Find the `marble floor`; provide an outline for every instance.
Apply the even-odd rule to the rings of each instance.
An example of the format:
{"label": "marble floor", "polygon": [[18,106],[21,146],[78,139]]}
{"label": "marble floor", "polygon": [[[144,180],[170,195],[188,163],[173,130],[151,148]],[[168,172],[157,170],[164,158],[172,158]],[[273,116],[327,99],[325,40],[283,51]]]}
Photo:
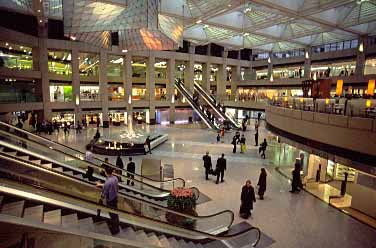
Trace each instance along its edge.
{"label": "marble floor", "polygon": [[[185,179],[189,186],[195,186],[212,200],[198,205],[197,210],[200,215],[206,215],[227,209],[236,212],[235,224],[244,220],[237,216],[239,209],[241,188],[247,179],[251,179],[253,185],[256,185],[261,167],[266,168],[268,174],[265,201],[257,200],[252,216],[248,221],[250,224],[258,227],[276,242],[268,247],[294,248],[329,247],[353,248],[355,247],[376,248],[376,230],[371,228],[331,207],[308,193],[293,194],[289,193],[290,188],[289,180],[279,174],[275,169],[277,163],[274,157],[267,155],[266,159],[261,159],[254,144],[254,136],[253,123],[251,123],[249,131],[245,132],[248,149],[245,154],[232,154],[232,146],[230,142],[234,133],[226,133],[224,143],[216,143],[216,133],[205,129],[187,129],[177,127],[155,126],[135,126],[135,128],[142,128],[148,131],[155,131],[169,134],[169,140],[154,150],[152,155],[145,155],[156,159],[161,159],[163,164],[172,164],[174,168],[174,175]],[[206,182],[204,175],[202,157],[206,151],[210,152],[214,165],[216,160],[223,152],[227,161],[227,170],[225,174],[225,182],[218,185],[214,183],[214,177]],[[89,128],[77,135],[72,129],[69,136],[64,136],[63,132],[52,134],[49,138],[78,149],[84,152],[85,146],[94,135],[97,128]],[[125,127],[113,127],[104,130],[100,128],[101,133],[112,136],[124,131]],[[261,125],[259,135],[260,141],[272,135]],[[133,158],[139,167],[144,156],[138,156]],[[268,149],[281,149],[272,145]],[[112,157],[109,161],[114,162],[116,157]]]}

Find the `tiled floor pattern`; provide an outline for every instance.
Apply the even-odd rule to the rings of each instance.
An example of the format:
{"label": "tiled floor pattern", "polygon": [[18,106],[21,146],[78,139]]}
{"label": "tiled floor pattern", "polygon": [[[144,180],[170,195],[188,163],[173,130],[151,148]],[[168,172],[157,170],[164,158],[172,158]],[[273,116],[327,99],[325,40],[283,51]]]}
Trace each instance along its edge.
{"label": "tiled floor pattern", "polygon": [[[229,208],[236,213],[235,224],[244,221],[237,216],[239,208],[241,188],[246,179],[251,179],[253,184],[257,184],[260,168],[265,167],[268,173],[265,200],[257,200],[252,216],[247,222],[258,227],[275,241],[270,247],[292,248],[335,247],[348,248],[359,247],[376,248],[376,230],[371,228],[336,210],[306,192],[298,194],[289,194],[290,186],[288,180],[275,171],[275,166],[286,161],[278,161],[277,157],[271,157],[269,152],[266,160],[260,158],[254,146],[254,132],[252,123],[250,130],[245,133],[247,140],[248,150],[246,154],[232,154],[232,148],[230,142],[234,133],[226,133],[224,143],[216,144],[216,133],[205,129],[181,129],[177,127],[151,126],[153,127],[143,126],[146,130],[150,129],[169,134],[169,141],[154,150],[152,155],[146,155],[158,159],[162,159],[162,163],[174,165],[174,177],[181,177],[186,179],[188,185],[197,187],[212,200],[198,205],[197,210],[200,215],[209,215]],[[225,175],[225,182],[217,185],[213,177],[209,180],[205,181],[202,161],[202,157],[206,151],[211,152],[213,161],[223,152],[228,159],[228,169]],[[92,138],[95,132],[95,128],[90,128],[77,136],[73,131],[67,138],[62,132],[58,134],[53,134],[50,138],[84,151],[85,144]],[[126,127],[112,127],[104,130],[105,134],[115,135]],[[260,141],[270,133],[260,126]],[[137,165],[141,165],[142,155],[133,158]],[[278,149],[282,152],[282,147],[269,147],[269,149]],[[115,162],[114,157],[109,160]],[[283,151],[288,155],[288,151]]]}

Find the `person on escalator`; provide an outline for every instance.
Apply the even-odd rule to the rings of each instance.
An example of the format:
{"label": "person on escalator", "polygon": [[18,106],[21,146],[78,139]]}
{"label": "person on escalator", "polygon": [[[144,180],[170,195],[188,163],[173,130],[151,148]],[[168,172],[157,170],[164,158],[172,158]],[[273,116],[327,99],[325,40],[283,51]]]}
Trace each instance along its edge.
{"label": "person on escalator", "polygon": [[107,168],[112,168],[107,164],[109,163],[109,159],[107,158],[106,157],[104,163],[101,164],[102,170],[100,173],[100,175],[105,176],[106,176],[105,171]]}
{"label": "person on escalator", "polygon": [[[104,184],[97,182],[97,187],[101,187],[102,189],[101,200],[106,203],[106,206],[113,209],[117,209],[118,197],[118,178],[114,175],[113,174],[113,168],[109,167],[105,168],[106,180]],[[120,232],[119,220],[119,216],[117,214],[109,212],[110,218],[109,222],[108,220],[108,225],[112,235],[114,235]]]}
{"label": "person on escalator", "polygon": [[129,161],[127,165],[127,171],[130,173],[127,173],[127,177],[129,178],[127,181],[127,185],[131,184],[131,186],[134,186],[134,181],[131,179],[134,179],[135,169],[135,164],[132,160],[132,157],[129,157]]}

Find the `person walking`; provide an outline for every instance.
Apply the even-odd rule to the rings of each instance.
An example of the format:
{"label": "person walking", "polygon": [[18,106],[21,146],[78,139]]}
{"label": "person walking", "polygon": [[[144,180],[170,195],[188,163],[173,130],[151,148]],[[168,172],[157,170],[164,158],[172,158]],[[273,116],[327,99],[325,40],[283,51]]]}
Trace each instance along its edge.
{"label": "person walking", "polygon": [[255,138],[255,146],[258,146],[258,138],[259,134],[258,133],[258,129],[256,129]]}
{"label": "person walking", "polygon": [[242,187],[241,198],[241,204],[239,213],[242,218],[247,219],[251,216],[251,210],[253,210],[253,203],[257,202],[256,201],[255,192],[254,194],[254,189],[251,183],[251,180],[247,180],[245,185]]}
{"label": "person walking", "polygon": [[127,181],[127,185],[131,184],[131,186],[134,186],[134,181],[131,179],[134,179],[135,169],[135,164],[132,160],[132,157],[129,157],[129,161],[127,165],[127,172],[130,172],[128,173],[127,174],[128,179]]}
{"label": "person walking", "polygon": [[217,143],[219,143],[221,139],[220,134],[221,133],[217,133],[217,138],[216,136]]}
{"label": "person walking", "polygon": [[244,135],[243,133],[240,140],[241,152],[241,153],[245,153],[246,151],[246,137],[245,139]]}
{"label": "person walking", "polygon": [[[106,176],[106,180],[104,184],[97,182],[97,187],[102,187],[101,201],[106,203],[107,207],[114,209],[117,209],[118,197],[118,179],[117,177],[113,175],[113,168],[109,167],[106,167],[105,172]],[[112,235],[114,235],[120,232],[119,221],[119,217],[117,214],[109,212],[110,218],[109,222],[108,220],[108,225],[110,229]]]}
{"label": "person walking", "polygon": [[266,180],[267,174],[265,168],[261,168],[261,171],[258,182],[258,194],[261,200],[265,199],[264,198],[264,194],[266,190]]}
{"label": "person walking", "polygon": [[82,134],[81,133],[82,128],[80,123],[78,120],[77,122],[76,133],[78,134]]}
{"label": "person walking", "polygon": [[222,143],[224,143],[224,141],[225,129],[223,126],[220,132],[221,134]]}
{"label": "person walking", "polygon": [[69,128],[67,122],[64,122],[64,135],[68,135],[67,134],[69,135]]}
{"label": "person walking", "polygon": [[216,173],[217,177],[216,184],[220,183],[219,182],[219,178],[221,178],[221,182],[224,182],[224,173],[226,169],[226,159],[224,158],[224,154],[222,154],[220,158],[218,158],[216,166]]}
{"label": "person walking", "polygon": [[146,140],[145,141],[145,145],[147,146],[148,150],[147,152],[145,148],[145,155],[146,155],[148,151],[151,155],[152,154],[151,149],[151,143],[150,136],[147,136]]}
{"label": "person walking", "polygon": [[261,117],[262,113],[260,112],[258,112],[257,117],[258,122],[260,122]]}
{"label": "person walking", "polygon": [[264,140],[261,144],[259,148],[259,153],[261,153],[261,156],[264,160],[265,158],[265,153],[267,146],[267,142],[265,138]]}
{"label": "person walking", "polygon": [[205,171],[205,176],[206,180],[209,180],[208,176],[210,173],[212,169],[212,165],[211,158],[209,155],[209,153],[207,150],[206,155],[203,156],[204,165]]}

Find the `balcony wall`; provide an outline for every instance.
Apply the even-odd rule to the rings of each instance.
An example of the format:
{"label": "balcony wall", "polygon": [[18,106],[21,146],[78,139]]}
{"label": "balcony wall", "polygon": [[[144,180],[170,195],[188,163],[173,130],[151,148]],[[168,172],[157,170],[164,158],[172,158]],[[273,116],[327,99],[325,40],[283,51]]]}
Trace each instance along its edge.
{"label": "balcony wall", "polygon": [[353,117],[310,112],[283,108],[271,106],[266,106],[266,122],[274,127],[291,134],[299,136],[307,139],[326,144],[336,147],[369,155],[376,156],[376,119]]}

